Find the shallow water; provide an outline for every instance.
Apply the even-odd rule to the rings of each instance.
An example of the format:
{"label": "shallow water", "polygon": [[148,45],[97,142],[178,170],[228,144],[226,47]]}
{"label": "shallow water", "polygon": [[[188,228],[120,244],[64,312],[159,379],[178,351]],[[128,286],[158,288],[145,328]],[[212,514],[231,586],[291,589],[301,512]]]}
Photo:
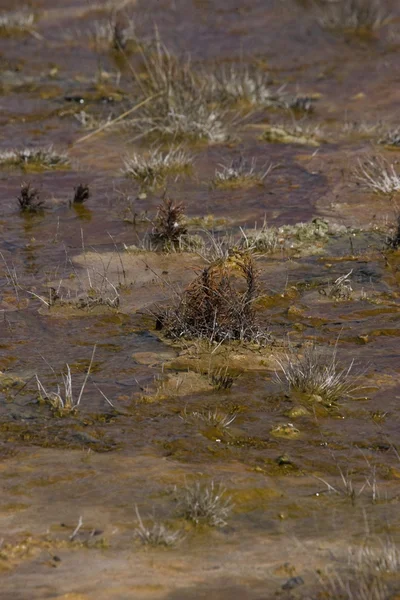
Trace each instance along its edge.
{"label": "shallow water", "polygon": [[[257,257],[261,290],[256,312],[274,340],[265,347],[235,344],[208,347],[205,343],[168,341],[155,327],[156,304],[169,302],[195,278],[205,261],[195,253],[128,252],[124,246],[139,245],[160,202],[162,189],[145,194],[121,173],[124,155],[147,146],[121,128],[78,142],[87,132],[73,116],[82,109],[104,117],[120,114],[129,86],[129,69],[115,53],[95,50],[87,33],[96,21],[108,18],[110,5],[74,2],[41,2],[35,35],[0,37],[1,150],[50,144],[70,154],[70,168],[50,171],[0,168],[0,334],[0,541],[1,597],[5,600],[62,599],[244,599],[334,597],[321,587],[317,573],[347,568],[348,547],[387,536],[399,543],[398,509],[400,468],[399,459],[399,253],[383,253],[388,222],[393,222],[396,197],[375,195],[355,184],[352,174],[358,159],[371,152],[397,162],[398,152],[377,144],[382,128],[365,133],[351,123],[397,125],[400,15],[393,5],[393,20],[375,36],[361,38],[322,31],[307,1],[221,2],[125,2],[124,13],[134,17],[140,36],[152,36],[155,23],[165,44],[180,53],[190,53],[196,65],[250,61],[268,71],[276,87],[286,85],[287,92],[319,95],[312,114],[300,115],[281,110],[260,110],[235,126],[235,136],[228,144],[194,146],[194,175],[167,185],[170,196],[185,203],[188,219],[214,217],[214,230],[238,235],[240,227],[292,225],[319,217],[345,227],[322,239],[298,240],[272,254]],[[299,349],[312,340],[337,352],[341,365],[351,365],[359,388],[333,406],[286,390],[274,374],[288,338]],[[224,528],[193,527],[176,513],[175,491],[194,481],[222,482],[234,506]],[[77,395],[96,346],[90,377],[77,413],[60,417],[37,399],[35,374],[48,390],[55,390],[66,363],[70,365]],[[230,190],[210,187],[216,166],[243,154],[273,168],[263,185]],[[135,504],[146,522],[152,515],[186,532],[177,548],[143,548],[134,535],[138,525]],[[288,125],[300,117],[301,123],[321,126],[320,147],[260,141],[265,125]],[[106,291],[112,297],[112,282],[120,293],[120,307],[77,308],[76,303],[93,284],[101,286],[107,276]],[[40,215],[24,216],[18,212],[16,197],[24,180],[40,190],[47,207]],[[185,413],[217,410],[236,417],[228,429],[215,428],[200,421],[186,422]],[[321,293],[339,277],[351,271],[352,299],[338,301]],[[217,390],[211,374],[227,367],[234,378],[231,390]],[[78,183],[89,183],[91,196],[82,207],[69,205]],[[64,300],[48,308],[49,288],[59,286]],[[389,599],[399,588],[398,577],[384,574]],[[289,591],[281,587],[295,576],[303,581]],[[354,495],[346,494],[342,476],[353,484]],[[100,86],[96,73],[100,69],[109,74]],[[84,525],[70,540],[81,516]],[[117,67],[122,69],[118,85],[115,78]],[[2,11],[14,7],[2,1]],[[127,221],[136,213],[136,226]]]}

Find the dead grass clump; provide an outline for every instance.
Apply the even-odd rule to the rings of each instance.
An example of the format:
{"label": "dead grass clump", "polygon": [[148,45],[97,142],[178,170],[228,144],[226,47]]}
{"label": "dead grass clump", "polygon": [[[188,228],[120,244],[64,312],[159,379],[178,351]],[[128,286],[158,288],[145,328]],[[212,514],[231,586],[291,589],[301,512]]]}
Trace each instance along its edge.
{"label": "dead grass clump", "polygon": [[193,71],[191,63],[189,59],[180,60],[171,53],[157,36],[154,48],[150,51],[140,46],[144,71],[140,76],[135,73],[136,83],[142,95],[144,100],[153,98],[141,108],[137,118],[130,122],[141,135],[151,135],[163,138],[205,140],[212,143],[225,141],[228,137],[228,121],[226,111],[210,103],[207,80]]}
{"label": "dead grass clump", "polygon": [[364,161],[359,161],[358,167],[354,172],[355,180],[359,182],[363,187],[371,190],[376,193],[392,194],[400,191],[400,174],[396,170],[394,164],[391,164],[382,157],[371,157]]}
{"label": "dead grass clump", "polygon": [[251,185],[261,185],[272,169],[272,164],[267,168],[261,170],[257,169],[257,161],[253,158],[249,163],[242,155],[239,158],[232,160],[230,164],[226,165],[219,165],[220,168],[215,171],[215,176],[212,182],[212,186],[220,188],[234,188],[243,187]]}
{"label": "dead grass clump", "polygon": [[174,176],[176,181],[180,174],[187,173],[192,169],[193,160],[192,156],[185,151],[179,148],[172,148],[166,153],[162,152],[158,149],[153,149],[147,157],[136,153],[130,157],[127,157],[124,161],[124,174],[134,179],[144,186],[156,186],[162,184],[168,176]]}
{"label": "dead grass clump", "polygon": [[239,244],[246,250],[262,254],[266,254],[275,252],[280,247],[282,238],[279,234],[279,232],[276,228],[268,226],[265,221],[260,230],[255,227],[253,230],[247,231],[241,228],[242,238]]}
{"label": "dead grass clump", "polygon": [[258,277],[253,258],[248,254],[241,254],[238,258],[224,261],[218,264],[207,266],[188,288],[180,295],[176,306],[168,309],[158,316],[158,320],[167,335],[173,338],[204,338],[214,342],[221,342],[235,340],[259,342],[266,340],[267,334],[259,329],[257,324],[255,311],[253,305],[257,297]]}
{"label": "dead grass clump", "polygon": [[57,385],[57,391],[47,391],[36,373],[36,381],[38,392],[39,400],[48,404],[55,412],[61,416],[75,413],[79,408],[84,391],[92,368],[96,347],[94,346],[90,362],[84,379],[78,397],[75,396],[73,391],[72,376],[70,366],[66,363],[66,373],[62,373],[62,385]]}
{"label": "dead grass clump", "polygon": [[87,200],[88,200],[90,196],[90,192],[89,187],[87,184],[78,184],[78,185],[75,189],[74,187],[74,192],[73,203],[76,204],[82,204]]}
{"label": "dead grass clump", "polygon": [[135,29],[135,25],[133,19],[114,14],[112,17],[105,21],[95,21],[89,33],[94,47],[98,50],[104,49],[119,50],[126,50],[129,43],[135,40],[136,36]]}
{"label": "dead grass clump", "polygon": [[37,189],[31,188],[30,183],[22,183],[21,186],[21,190],[19,195],[17,198],[19,205],[20,211],[24,213],[36,213],[42,211],[44,207],[44,203],[39,197],[39,193]]}
{"label": "dead grass clump", "polygon": [[0,15],[0,36],[10,36],[20,34],[29,33],[33,28],[35,20],[35,16],[32,12],[25,10],[9,12],[2,12]]}
{"label": "dead grass clump", "polygon": [[226,490],[220,485],[215,485],[213,481],[209,486],[201,484],[198,482],[192,485],[188,485],[178,493],[176,497],[178,512],[181,516],[197,525],[203,524],[214,527],[222,527],[228,524],[226,520],[230,513],[233,507],[230,497],[226,495]]}
{"label": "dead grass clump", "polygon": [[378,141],[379,144],[396,147],[400,147],[400,128],[396,128],[398,129],[390,130],[388,131],[385,136]]}
{"label": "dead grass clump", "polygon": [[218,409],[212,410],[195,411],[189,412],[185,409],[180,416],[182,420],[190,424],[204,425],[218,429],[226,429],[233,423],[236,418],[236,413],[226,414]]}
{"label": "dead grass clump", "polygon": [[176,204],[170,199],[164,196],[163,200],[159,206],[157,215],[153,229],[150,235],[150,241],[156,250],[165,251],[169,251],[179,249],[182,237],[187,235],[187,229],[184,220],[184,208],[182,204]]}
{"label": "dead grass clump", "polygon": [[28,166],[35,166],[50,169],[68,165],[70,161],[68,157],[65,153],[60,153],[54,150],[52,146],[44,148],[26,148],[19,150],[8,150],[0,152],[0,165],[13,166],[24,168]]}
{"label": "dead grass clump", "polygon": [[397,217],[397,222],[392,235],[388,237],[387,242],[387,246],[393,250],[397,250],[400,246],[400,214],[398,214]]}
{"label": "dead grass clump", "polygon": [[349,564],[357,569],[361,572],[379,573],[386,574],[384,573],[394,574],[398,573],[400,569],[400,551],[398,545],[390,538],[381,539],[379,537],[376,544],[372,539],[368,543],[364,543],[360,548],[352,548],[349,552]]}
{"label": "dead grass clump", "polygon": [[138,522],[138,526],[135,530],[135,535],[145,546],[160,547],[171,547],[183,540],[184,536],[183,532],[179,530],[174,531],[161,522],[152,519],[151,525],[146,526],[143,522],[138,509],[136,505],[135,509]]}
{"label": "dead grass clump", "polygon": [[229,373],[228,367],[222,367],[218,369],[211,372],[209,376],[212,384],[215,389],[219,391],[220,390],[227,390],[232,388],[234,382],[237,377],[236,377]]}
{"label": "dead grass clump", "polygon": [[204,76],[207,83],[207,92],[211,101],[217,102],[221,105],[228,105],[240,104],[245,106],[284,107],[285,103],[285,97],[283,93],[283,88],[274,91],[271,86],[272,82],[267,74],[255,68],[249,67],[245,65],[231,65],[229,68],[225,67],[221,67],[211,74]]}
{"label": "dead grass clump", "polygon": [[350,277],[353,271],[352,269],[350,272],[337,278],[333,283],[326,288],[319,290],[321,294],[333,299],[338,300],[350,300],[352,295],[353,289],[351,285],[351,281]]}
{"label": "dead grass clump", "polygon": [[341,575],[339,572],[327,573],[321,577],[321,590],[322,596],[328,600],[387,600],[391,597],[388,589],[380,576],[374,575],[369,572],[361,572],[351,570]]}
{"label": "dead grass clump", "polygon": [[351,375],[354,359],[348,367],[341,366],[337,359],[337,346],[333,350],[325,351],[314,344],[306,347],[302,355],[291,348],[282,358],[276,360],[283,373],[276,373],[276,377],[279,382],[286,384],[289,388],[310,396],[319,396],[329,404],[333,403],[343,397],[350,396],[358,387]]}
{"label": "dead grass clump", "polygon": [[356,32],[371,32],[380,28],[387,22],[390,15],[387,11],[382,0],[337,0],[333,2],[329,0],[325,0],[319,7],[319,22],[323,29]]}

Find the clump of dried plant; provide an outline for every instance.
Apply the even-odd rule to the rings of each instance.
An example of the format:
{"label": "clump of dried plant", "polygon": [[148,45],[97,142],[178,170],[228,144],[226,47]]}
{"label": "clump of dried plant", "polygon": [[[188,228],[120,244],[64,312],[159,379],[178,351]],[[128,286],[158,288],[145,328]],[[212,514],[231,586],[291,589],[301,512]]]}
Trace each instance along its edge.
{"label": "clump of dried plant", "polygon": [[390,249],[397,250],[400,246],[400,214],[398,214],[396,220],[396,224],[393,231],[392,235],[389,236],[387,240],[387,245]]}
{"label": "clump of dried plant", "polygon": [[40,200],[39,193],[37,189],[31,188],[30,183],[22,183],[20,193],[17,198],[19,205],[20,211],[24,213],[36,213],[42,211],[44,207],[44,201]]}
{"label": "clump of dried plant", "polygon": [[137,116],[131,123],[140,135],[151,135],[159,138],[171,138],[177,141],[188,138],[199,140],[204,140],[212,143],[225,141],[228,137],[229,120],[226,111],[210,102],[207,80],[193,70],[190,59],[180,60],[167,49],[157,35],[155,43],[151,49],[139,46],[143,61],[143,73],[135,75],[136,84],[141,93],[143,100],[148,101],[142,107]]}
{"label": "clump of dried plant", "polygon": [[325,29],[336,31],[363,32],[372,32],[382,27],[388,20],[390,16],[389,12],[385,9],[385,3],[381,0],[336,0],[333,2],[330,0],[324,0],[318,7],[318,19],[321,26]]}
{"label": "clump of dried plant", "polygon": [[212,427],[218,429],[226,429],[233,423],[236,418],[237,414],[232,412],[228,414],[218,409],[196,411],[188,412],[186,408],[180,416],[182,420],[190,424],[206,425],[208,427]]}
{"label": "clump of dried plant", "polygon": [[395,168],[394,164],[391,164],[382,157],[372,157],[360,162],[354,173],[355,180],[359,182],[364,187],[371,190],[376,193],[392,194],[400,191],[400,175]]}
{"label": "clump of dried plant", "polygon": [[162,152],[158,148],[153,150],[146,156],[135,153],[131,156],[124,159],[124,174],[136,180],[143,186],[156,186],[162,184],[168,176],[174,176],[175,180],[182,174],[191,172],[193,161],[192,156],[184,150],[179,147],[177,148],[170,148],[168,152]]}
{"label": "clump of dried plant", "polygon": [[302,355],[290,347],[288,352],[276,360],[282,372],[276,374],[277,381],[286,384],[289,388],[310,396],[320,396],[326,403],[331,404],[344,397],[349,396],[358,389],[357,380],[351,374],[354,363],[353,359],[348,367],[342,367],[337,358],[337,345],[331,350],[324,350],[313,343],[304,349]]}
{"label": "clump of dried plant", "polygon": [[14,166],[22,168],[29,166],[34,166],[51,169],[68,165],[70,161],[66,154],[55,151],[52,146],[41,148],[26,148],[15,150],[6,150],[0,152],[0,165],[5,165]]}
{"label": "clump of dried plant", "polygon": [[264,342],[268,340],[268,335],[258,326],[254,306],[258,289],[258,276],[253,257],[247,253],[242,253],[237,256],[205,268],[194,281],[183,293],[179,295],[175,306],[160,312],[158,320],[167,335],[173,338],[205,338],[212,342],[221,342],[233,340]]}
{"label": "clump of dried plant", "polygon": [[221,485],[215,485],[213,481],[209,486],[197,482],[176,492],[176,497],[178,514],[197,525],[203,524],[214,527],[222,527],[228,524],[226,520],[230,513],[233,507],[231,499],[226,493],[225,488]]}
{"label": "clump of dried plant", "polygon": [[74,190],[73,204],[82,204],[87,200],[88,200],[90,196],[90,192],[89,187],[87,184],[82,184],[80,183]]}
{"label": "clump of dried plant", "polygon": [[185,536],[183,532],[179,530],[173,530],[163,523],[152,519],[150,525],[145,525],[136,506],[135,509],[138,522],[138,525],[135,530],[135,535],[145,546],[160,547],[171,547],[182,541]]}
{"label": "clump of dried plant", "polygon": [[350,270],[350,272],[337,278],[332,284],[320,290],[321,294],[333,299],[338,300],[347,300],[351,299],[353,289],[351,285],[351,280],[350,278],[353,271],[354,270]]}
{"label": "clump of dried plant", "polygon": [[35,20],[35,15],[31,12],[27,10],[4,12],[0,13],[0,36],[4,36],[8,37],[14,35],[22,34],[32,32]]}
{"label": "clump of dried plant", "polygon": [[218,169],[216,169],[214,178],[211,184],[215,187],[231,188],[242,187],[250,185],[262,184],[272,168],[272,164],[266,168],[258,169],[256,160],[247,161],[242,155],[238,158],[233,160],[227,165],[221,164]]}
{"label": "clump of dried plant", "polygon": [[149,237],[151,245],[157,250],[166,251],[176,250],[180,248],[182,237],[187,236],[187,228],[185,224],[184,213],[184,208],[182,204],[176,203],[165,195],[158,208],[158,212],[154,224],[152,231]]}

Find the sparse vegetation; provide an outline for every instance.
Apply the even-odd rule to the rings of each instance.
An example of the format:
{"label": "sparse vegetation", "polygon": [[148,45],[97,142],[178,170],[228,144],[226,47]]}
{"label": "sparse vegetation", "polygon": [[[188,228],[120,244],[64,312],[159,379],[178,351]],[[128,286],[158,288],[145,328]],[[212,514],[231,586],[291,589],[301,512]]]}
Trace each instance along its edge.
{"label": "sparse vegetation", "polygon": [[89,187],[87,184],[78,184],[78,185],[75,189],[74,187],[74,192],[73,203],[76,204],[82,204],[87,200],[88,200],[90,196],[90,192]]}
{"label": "sparse vegetation", "polygon": [[35,21],[35,17],[33,13],[27,10],[19,10],[21,11],[5,12],[0,13],[0,36],[10,36],[18,34],[23,34],[32,31]]}
{"label": "sparse vegetation", "polygon": [[236,418],[236,413],[232,413],[228,414],[223,412],[218,409],[212,410],[195,411],[189,412],[185,409],[180,416],[182,420],[190,424],[197,424],[204,425],[218,429],[226,429],[233,423]]}
{"label": "sparse vegetation", "polygon": [[136,505],[135,509],[138,522],[138,526],[135,530],[135,536],[139,538],[142,543],[147,546],[158,547],[162,546],[167,547],[171,547],[177,544],[183,540],[184,536],[183,532],[179,530],[173,530],[171,529],[163,523],[152,519],[150,525],[146,526],[143,522],[138,509]]}
{"label": "sparse vegetation", "polygon": [[373,574],[381,573],[384,574],[397,574],[400,569],[400,551],[396,543],[390,537],[384,539],[378,538],[374,544],[374,540],[370,540],[358,548],[351,548],[349,552],[349,564],[357,569],[361,572],[369,572]]}
{"label": "sparse vegetation", "polygon": [[169,251],[179,249],[182,237],[187,236],[187,228],[185,224],[184,213],[184,207],[181,203],[176,204],[164,195],[163,201],[159,205],[157,214],[153,229],[149,237],[151,243],[157,251]]}
{"label": "sparse vegetation", "polygon": [[233,340],[247,340],[257,342],[265,342],[268,338],[267,332],[261,330],[257,324],[253,304],[257,297],[258,275],[254,262],[250,254],[245,253],[205,268],[189,287],[181,294],[176,305],[161,312],[158,316],[158,320],[167,335],[173,338],[205,338],[213,342],[221,342]]}
{"label": "sparse vegetation", "polygon": [[68,156],[64,153],[60,153],[54,150],[52,146],[44,148],[26,148],[19,150],[8,150],[0,152],[0,165],[13,166],[23,168],[31,166],[35,167],[35,166],[49,169],[66,166],[70,163]]}
{"label": "sparse vegetation", "polygon": [[389,130],[384,137],[380,139],[378,143],[384,145],[396,147],[400,147],[400,128],[395,128],[397,129]]}
{"label": "sparse vegetation", "polygon": [[184,489],[177,491],[176,496],[178,514],[196,525],[206,525],[214,527],[222,527],[228,524],[226,520],[230,513],[233,507],[231,499],[227,494],[225,488],[221,485],[215,485],[213,481],[209,486],[197,482],[191,485],[187,485]]}
{"label": "sparse vegetation", "polygon": [[282,358],[275,358],[283,373],[276,373],[277,380],[282,383],[288,385],[289,389],[305,394],[310,397],[319,396],[330,405],[343,397],[350,396],[357,388],[356,382],[351,375],[354,362],[353,360],[347,368],[342,366],[337,359],[337,347],[326,351],[314,344],[305,348],[303,354],[299,354],[292,347]]}
{"label": "sparse vegetation", "polygon": [[224,187],[231,188],[242,187],[250,185],[262,184],[265,179],[272,169],[272,165],[265,169],[259,170],[257,168],[257,163],[255,159],[252,159],[249,163],[242,155],[239,158],[232,160],[230,164],[226,165],[221,164],[215,172],[215,176],[212,182],[214,187]]}
{"label": "sparse vegetation", "polygon": [[133,41],[136,37],[134,20],[123,15],[113,14],[108,20],[102,21],[95,21],[89,35],[93,39],[93,44],[97,50],[105,49],[120,50],[125,50],[129,42]]}
{"label": "sparse vegetation", "polygon": [[235,380],[235,377],[229,373],[228,367],[223,367],[210,373],[210,378],[213,385],[215,389],[220,390],[227,390],[231,388]]}
{"label": "sparse vegetation", "polygon": [[125,158],[123,171],[125,175],[131,177],[144,186],[156,186],[162,184],[168,176],[172,176],[176,179],[182,174],[191,172],[193,161],[192,156],[184,150],[177,148],[171,148],[165,153],[157,149],[152,150],[148,156],[140,155],[136,153],[130,157]]}
{"label": "sparse vegetation", "polygon": [[372,157],[360,162],[354,173],[355,180],[359,182],[364,187],[371,190],[376,193],[392,194],[400,191],[400,175],[396,170],[394,164],[390,164],[383,157]]}
{"label": "sparse vegetation", "polygon": [[57,391],[47,391],[37,375],[35,375],[39,399],[41,401],[45,402],[61,416],[75,413],[79,408],[84,391],[92,368],[96,347],[94,346],[90,362],[78,396],[76,398],[73,391],[72,376],[70,366],[66,363],[66,373],[62,373],[62,385],[57,385]]}
{"label": "sparse vegetation", "polygon": [[337,0],[333,2],[329,0],[324,0],[318,9],[318,19],[320,24],[323,28],[335,31],[364,32],[369,32],[377,30],[385,24],[389,17],[389,13],[385,10],[384,3],[380,0]]}
{"label": "sparse vegetation", "polygon": [[39,193],[37,189],[31,188],[30,183],[22,183],[20,193],[17,198],[19,205],[20,211],[24,213],[36,213],[42,211],[44,207],[44,201],[40,200]]}
{"label": "sparse vegetation", "polygon": [[189,59],[180,60],[170,53],[163,43],[157,38],[154,48],[150,51],[142,47],[141,51],[144,65],[144,72],[143,76],[136,75],[136,82],[144,99],[153,98],[140,110],[138,118],[131,122],[140,135],[150,135],[165,138],[171,138],[177,141],[187,138],[198,140],[203,140],[213,143],[225,141],[228,137],[228,129],[229,121],[226,111],[211,104],[206,80],[194,72]]}
{"label": "sparse vegetation", "polygon": [[400,214],[398,214],[397,217],[396,221],[397,221],[392,235],[389,236],[387,240],[387,245],[390,249],[397,250],[400,246]]}
{"label": "sparse vegetation", "polygon": [[333,299],[338,300],[348,300],[351,298],[353,290],[350,277],[353,270],[350,271],[350,272],[337,278],[332,284],[320,290],[321,294]]}

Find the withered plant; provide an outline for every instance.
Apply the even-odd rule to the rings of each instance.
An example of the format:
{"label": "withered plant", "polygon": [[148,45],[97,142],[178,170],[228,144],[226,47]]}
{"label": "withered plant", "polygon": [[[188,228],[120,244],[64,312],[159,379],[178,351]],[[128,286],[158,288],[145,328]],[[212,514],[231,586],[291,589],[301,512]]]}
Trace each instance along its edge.
{"label": "withered plant", "polygon": [[400,212],[397,216],[397,223],[395,227],[394,231],[392,235],[388,237],[387,242],[388,249],[389,248],[395,250],[399,248],[400,248]]}
{"label": "withered plant", "polygon": [[22,183],[20,192],[17,198],[19,205],[20,211],[24,213],[36,213],[41,211],[44,207],[44,203],[39,197],[39,191],[31,187],[30,183]]}
{"label": "withered plant", "polygon": [[150,241],[156,250],[167,251],[173,250],[179,248],[181,237],[187,235],[187,229],[184,220],[184,206],[180,203],[176,203],[164,195],[163,199],[158,207],[158,211],[153,229],[150,235]]}
{"label": "withered plant", "polygon": [[259,341],[266,341],[268,336],[257,326],[254,302],[257,298],[258,282],[258,273],[255,267],[254,261],[250,254],[240,254],[238,258],[225,260],[205,268],[179,298],[175,306],[166,310],[158,316],[158,320],[167,335],[174,338],[186,337],[191,338],[204,338],[214,342],[222,342],[232,340]]}
{"label": "withered plant", "polygon": [[76,204],[81,204],[85,202],[90,196],[90,192],[89,187],[87,184],[79,184],[75,189],[74,187],[74,192],[73,203]]}

